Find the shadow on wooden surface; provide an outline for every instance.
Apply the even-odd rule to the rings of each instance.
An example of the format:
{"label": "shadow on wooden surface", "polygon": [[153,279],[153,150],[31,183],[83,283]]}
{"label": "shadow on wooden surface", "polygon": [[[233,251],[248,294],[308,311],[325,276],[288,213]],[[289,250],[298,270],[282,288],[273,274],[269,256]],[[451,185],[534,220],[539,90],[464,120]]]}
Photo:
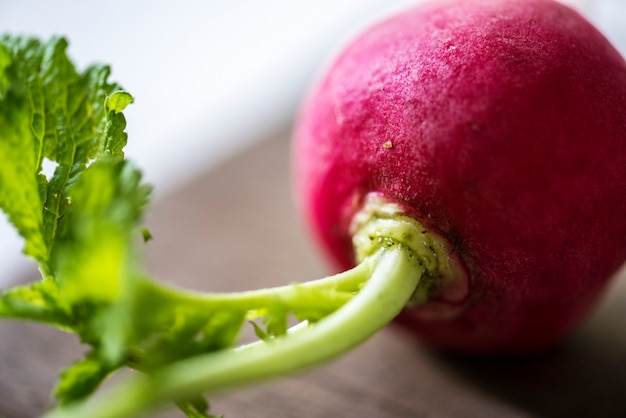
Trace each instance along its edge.
{"label": "shadow on wooden surface", "polygon": [[532,416],[549,417],[578,417],[611,418],[626,417],[626,330],[625,326],[626,310],[626,280],[622,272],[614,283],[610,292],[591,318],[563,344],[547,352],[524,359],[474,359],[435,355],[441,366],[450,369],[464,378],[468,384],[475,385]]}
{"label": "shadow on wooden surface", "polygon": [[[415,338],[393,327],[384,330],[362,346],[342,358],[316,369],[253,387],[212,397],[214,412],[230,418],[290,418],[355,417],[398,418],[421,417],[626,417],[626,354],[626,333],[622,324],[626,314],[626,287],[621,279],[601,308],[566,345],[537,357],[514,361],[465,359],[438,354],[425,349]],[[210,290],[239,290],[317,278],[325,273],[322,263],[312,247],[297,218],[289,181],[289,147],[287,134],[283,133],[259,145],[156,202],[147,222],[155,238],[147,247],[147,261],[153,274],[165,280],[192,288]],[[82,349],[74,337],[36,325],[2,321],[0,325],[0,418],[36,418],[50,405],[49,393],[58,371],[80,355]],[[169,410],[159,413],[158,417],[181,417],[179,412]]]}

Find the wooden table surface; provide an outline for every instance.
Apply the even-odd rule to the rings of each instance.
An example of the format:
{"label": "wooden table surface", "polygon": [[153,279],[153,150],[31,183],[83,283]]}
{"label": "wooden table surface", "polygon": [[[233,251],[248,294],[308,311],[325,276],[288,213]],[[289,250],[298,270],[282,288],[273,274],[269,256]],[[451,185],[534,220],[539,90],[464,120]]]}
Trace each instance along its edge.
{"label": "wooden table surface", "polygon": [[[371,417],[382,418],[435,417],[626,417],[626,278],[618,278],[598,310],[565,344],[549,352],[530,358],[510,360],[456,358],[430,351],[415,338],[393,327],[387,328],[359,348],[340,359],[313,370],[212,398],[213,411],[234,418],[244,417],[273,418]],[[152,274],[168,281],[203,290],[240,290],[320,277],[325,273],[324,264],[309,243],[296,215],[289,182],[289,132],[285,131],[247,151],[156,202],[147,221],[156,239],[148,244],[147,258]],[[0,325],[0,418],[38,417],[50,404],[49,393],[59,369],[78,357],[83,350],[73,336],[32,324],[3,321]],[[181,417],[174,409],[159,413],[158,417]]]}

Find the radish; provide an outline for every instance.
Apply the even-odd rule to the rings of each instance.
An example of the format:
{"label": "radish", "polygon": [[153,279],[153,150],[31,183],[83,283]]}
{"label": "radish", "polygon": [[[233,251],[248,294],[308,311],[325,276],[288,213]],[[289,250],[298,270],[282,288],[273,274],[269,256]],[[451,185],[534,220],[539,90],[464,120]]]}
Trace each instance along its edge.
{"label": "radish", "polygon": [[[428,3],[403,12],[367,30],[345,47],[312,91],[300,116],[295,136],[296,187],[303,211],[316,237],[338,269],[353,266],[364,246],[359,225],[408,217],[445,251],[434,252],[436,260],[448,270],[430,272],[442,278],[430,282],[425,305],[404,311],[398,319],[427,342],[446,349],[485,353],[517,353],[542,349],[560,340],[586,315],[626,257],[626,63],[601,34],[572,9],[550,0],[450,0]],[[376,228],[369,228],[364,239],[376,235]]]}
{"label": "radish", "polygon": [[[559,342],[587,315],[626,256],[626,64],[609,42],[577,13],[552,0],[444,0],[411,8],[374,26],[348,44],[317,83],[305,103],[294,133],[295,185],[302,212],[318,242],[341,273],[318,280],[265,289],[223,294],[180,289],[151,278],[143,264],[138,237],[151,238],[141,221],[151,194],[137,169],[123,157],[126,140],[124,110],[134,97],[107,80],[110,68],[96,64],[79,74],[65,53],[67,41],[55,37],[45,44],[31,38],[0,37],[0,207],[25,241],[24,253],[37,261],[42,281],[0,291],[0,318],[35,320],[76,334],[90,348],[82,359],[62,372],[53,394],[58,405],[46,417],[130,417],[172,400],[188,417],[211,416],[203,395],[307,368],[341,355],[395,320],[435,347],[467,353],[505,354],[534,352]],[[141,371],[92,400],[91,396],[108,376],[125,367]],[[260,340],[238,347],[238,334],[248,321]],[[56,166],[49,178],[41,172],[45,160]]]}

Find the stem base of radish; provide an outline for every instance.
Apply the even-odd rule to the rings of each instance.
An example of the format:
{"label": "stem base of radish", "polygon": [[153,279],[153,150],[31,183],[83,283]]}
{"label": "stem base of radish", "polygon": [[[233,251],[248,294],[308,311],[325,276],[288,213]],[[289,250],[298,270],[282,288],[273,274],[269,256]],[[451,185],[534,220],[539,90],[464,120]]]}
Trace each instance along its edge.
{"label": "stem base of radish", "polygon": [[353,217],[352,230],[355,253],[358,260],[367,259],[381,247],[401,243],[410,249],[417,261],[424,269],[424,275],[427,280],[422,280],[407,305],[411,307],[422,306],[434,298],[439,301],[438,309],[441,309],[441,302],[450,302],[457,306],[453,309],[458,310],[459,304],[469,295],[469,276],[462,260],[451,244],[440,234],[413,217],[406,214],[402,207],[376,193],[369,193],[361,210]]}

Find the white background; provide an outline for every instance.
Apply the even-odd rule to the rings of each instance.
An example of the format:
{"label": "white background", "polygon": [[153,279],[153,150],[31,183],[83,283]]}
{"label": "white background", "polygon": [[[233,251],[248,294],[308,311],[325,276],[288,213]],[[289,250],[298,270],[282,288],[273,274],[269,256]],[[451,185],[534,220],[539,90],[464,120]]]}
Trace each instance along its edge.
{"label": "white background", "polygon": [[[340,42],[359,28],[384,14],[416,2],[412,0],[273,0],[149,1],[111,0],[104,2],[72,0],[45,2],[33,0],[0,0],[0,33],[31,34],[45,39],[53,35],[64,35],[70,40],[69,53],[81,69],[93,61],[109,63],[113,69],[111,80],[119,82],[136,97],[135,103],[127,109],[129,141],[126,154],[142,168],[148,181],[155,185],[158,196],[288,122],[292,118],[302,96],[316,71]],[[622,0],[565,0],[586,14],[622,51],[626,51],[626,2]],[[0,286],[5,286],[32,266],[20,253],[22,243],[0,213]]]}

